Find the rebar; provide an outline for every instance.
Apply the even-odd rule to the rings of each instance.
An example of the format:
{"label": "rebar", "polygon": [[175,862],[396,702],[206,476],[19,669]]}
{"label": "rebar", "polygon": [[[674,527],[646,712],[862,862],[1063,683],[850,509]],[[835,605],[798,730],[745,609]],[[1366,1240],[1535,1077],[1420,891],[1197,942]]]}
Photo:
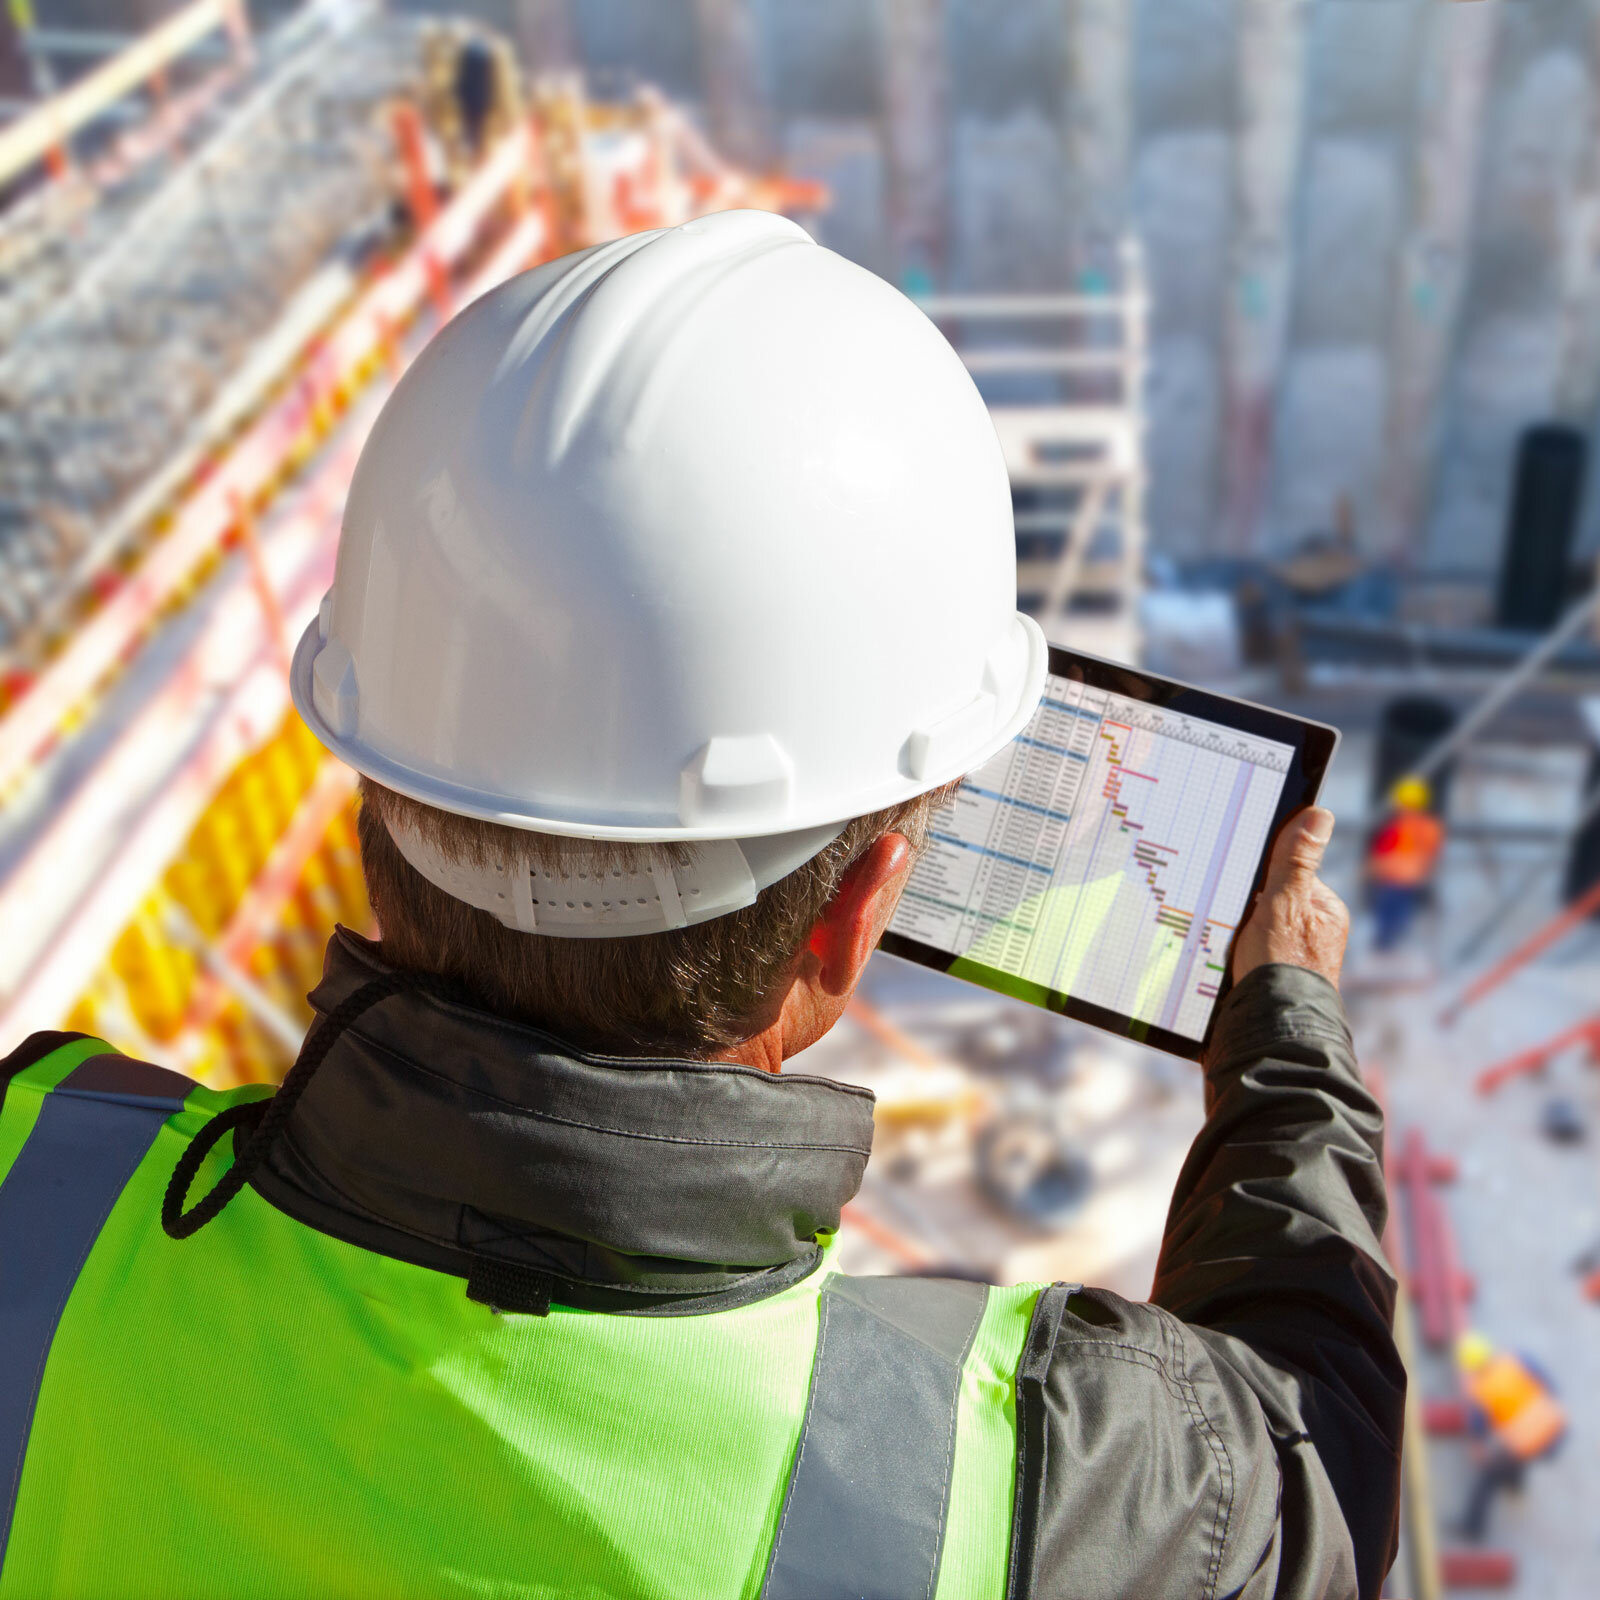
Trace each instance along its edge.
{"label": "rebar", "polygon": [[27,666],[78,603],[80,591],[123,554],[96,537],[186,443],[210,404],[293,295],[357,230],[386,208],[392,189],[392,151],[384,107],[419,78],[420,35],[416,26],[358,5],[311,7],[310,20],[266,40],[253,68],[171,157],[147,162],[92,207],[66,193],[51,220],[64,223],[47,241],[0,229],[0,249],[11,256],[0,292],[0,650],[12,666]]}

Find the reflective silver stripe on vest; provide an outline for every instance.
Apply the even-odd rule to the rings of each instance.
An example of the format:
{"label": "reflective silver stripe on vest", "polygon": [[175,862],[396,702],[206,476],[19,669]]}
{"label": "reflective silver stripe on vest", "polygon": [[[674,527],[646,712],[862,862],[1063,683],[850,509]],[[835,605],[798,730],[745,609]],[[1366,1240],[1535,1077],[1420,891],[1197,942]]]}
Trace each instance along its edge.
{"label": "reflective silver stripe on vest", "polygon": [[177,1074],[112,1054],[86,1059],[44,1098],[36,1123],[0,1187],[0,1451],[0,1566],[4,1561],[34,1410],[45,1365],[66,1301],[114,1203],[148,1151],[167,1117],[181,1108],[193,1083]]}
{"label": "reflective silver stripe on vest", "polygon": [[808,1406],[763,1590],[763,1600],[930,1600],[937,1579],[952,1470],[961,1372],[987,1302],[988,1288],[970,1282],[922,1279],[833,1277],[822,1289],[818,1338]]}

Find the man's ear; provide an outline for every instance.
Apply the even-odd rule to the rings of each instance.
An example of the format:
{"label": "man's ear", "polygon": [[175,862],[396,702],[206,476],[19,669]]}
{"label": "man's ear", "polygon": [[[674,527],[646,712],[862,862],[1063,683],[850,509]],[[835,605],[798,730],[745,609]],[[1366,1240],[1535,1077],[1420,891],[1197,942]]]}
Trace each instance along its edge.
{"label": "man's ear", "polygon": [[851,994],[894,911],[912,863],[912,852],[906,837],[898,832],[882,835],[850,866],[835,895],[812,928],[807,949],[818,962],[817,981],[825,993],[837,997]]}

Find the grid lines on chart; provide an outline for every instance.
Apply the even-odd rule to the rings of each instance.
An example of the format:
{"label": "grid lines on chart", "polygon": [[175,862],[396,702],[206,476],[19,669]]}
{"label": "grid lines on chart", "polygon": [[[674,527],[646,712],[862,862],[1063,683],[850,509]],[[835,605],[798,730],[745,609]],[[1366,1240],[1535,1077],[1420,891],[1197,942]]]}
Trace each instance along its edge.
{"label": "grid lines on chart", "polygon": [[935,824],[932,846],[918,866],[893,925],[914,938],[1030,982],[1195,1038],[1203,1035],[1292,755],[1288,746],[1055,678],[1027,733],[969,779]]}

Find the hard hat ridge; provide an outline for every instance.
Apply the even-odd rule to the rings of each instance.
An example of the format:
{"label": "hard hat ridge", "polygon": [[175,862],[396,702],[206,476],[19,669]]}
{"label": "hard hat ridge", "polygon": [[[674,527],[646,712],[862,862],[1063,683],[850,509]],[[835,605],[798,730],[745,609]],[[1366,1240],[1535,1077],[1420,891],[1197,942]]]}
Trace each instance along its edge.
{"label": "hard hat ridge", "polygon": [[1042,691],[1047,650],[1036,624],[1017,613],[1009,479],[985,406],[960,361],[925,315],[884,281],[814,243],[793,222],[763,213],[731,212],[597,247],[522,275],[472,303],[429,345],[390,398],[367,441],[347,506],[333,590],[295,655],[295,704],[328,747],[379,783],[440,809],[561,836],[638,841],[748,840],[825,829],[936,787],[985,760],[1025,725]]}
{"label": "hard hat ridge", "polygon": [[507,359],[547,368],[544,378],[551,385],[543,431],[548,465],[556,467],[586,422],[610,430],[609,443],[624,442],[642,429],[637,414],[650,398],[670,404],[663,392],[670,347],[694,342],[696,314],[716,316],[735,275],[775,249],[818,248],[801,227],[780,216],[761,212],[731,212],[671,229],[636,235],[596,248],[531,310]]}

